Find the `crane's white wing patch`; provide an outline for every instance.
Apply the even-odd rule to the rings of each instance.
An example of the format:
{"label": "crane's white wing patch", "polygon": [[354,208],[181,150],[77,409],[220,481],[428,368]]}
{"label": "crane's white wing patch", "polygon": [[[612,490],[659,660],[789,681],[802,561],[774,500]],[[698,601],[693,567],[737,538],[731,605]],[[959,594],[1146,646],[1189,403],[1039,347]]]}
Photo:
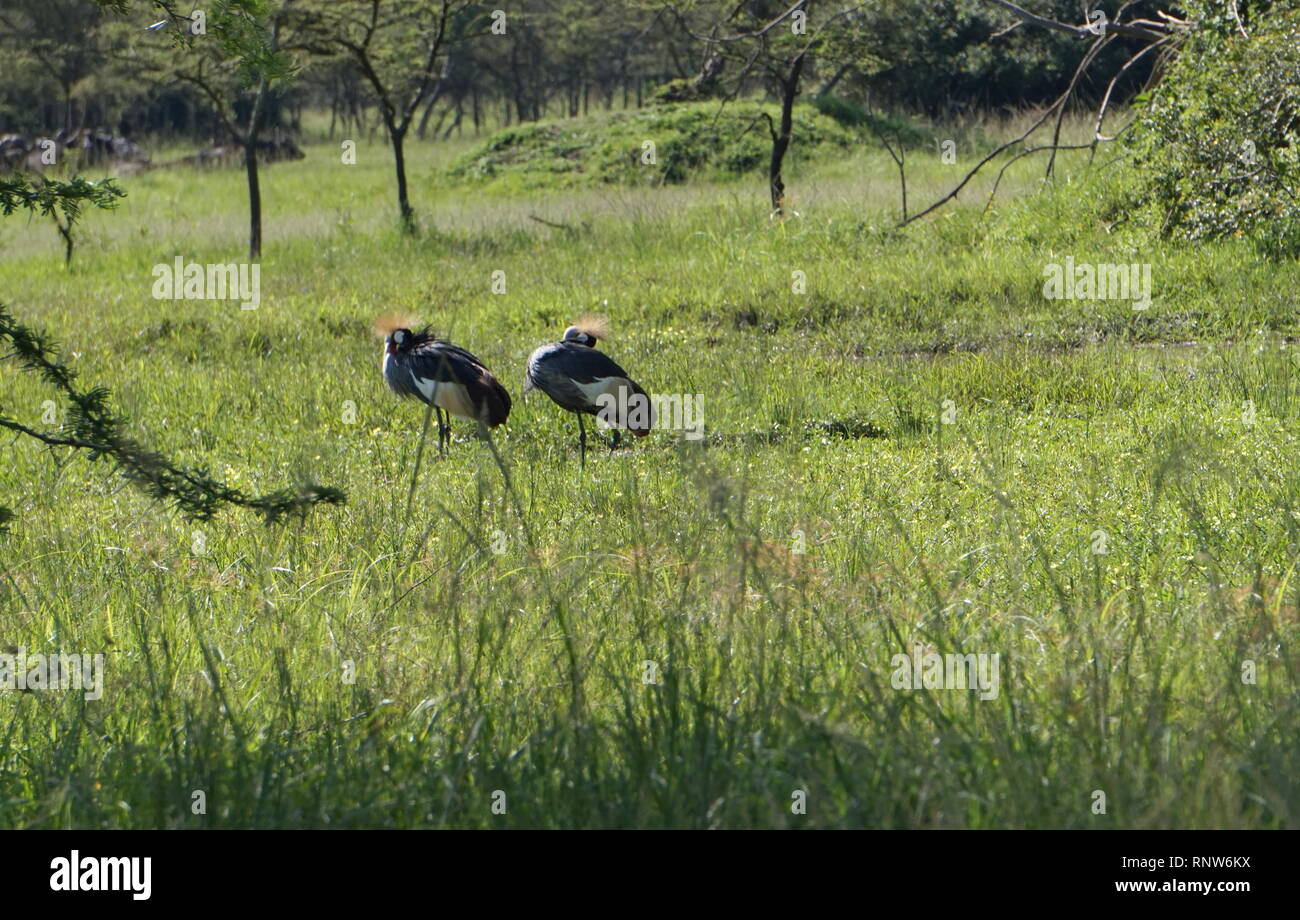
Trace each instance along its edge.
{"label": "crane's white wing patch", "polygon": [[[622,377],[613,376],[597,379],[587,384],[572,381],[591,405],[599,407],[597,415],[599,422],[608,426],[640,428],[651,428],[653,411],[648,397],[638,394],[629,380]],[[609,398],[598,402],[602,396]]]}
{"label": "crane's white wing patch", "polygon": [[628,399],[635,393],[631,388],[630,384],[625,378],[617,377],[597,378],[589,383],[584,383],[573,381],[574,385],[582,392],[584,396],[592,405],[596,405],[599,397],[605,394],[612,394],[617,401],[620,386],[627,387]]}
{"label": "crane's white wing patch", "polygon": [[453,415],[472,420],[477,418],[467,387],[459,383],[438,381],[419,377],[412,373],[412,380],[426,401]]}

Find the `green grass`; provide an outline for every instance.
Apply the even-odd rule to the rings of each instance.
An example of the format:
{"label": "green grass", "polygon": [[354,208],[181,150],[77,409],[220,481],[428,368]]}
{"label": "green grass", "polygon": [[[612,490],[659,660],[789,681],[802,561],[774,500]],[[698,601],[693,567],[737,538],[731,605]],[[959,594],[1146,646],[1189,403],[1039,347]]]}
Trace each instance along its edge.
{"label": "green grass", "polygon": [[[322,143],[303,161],[267,169],[262,307],[150,298],[154,263],[242,259],[245,216],[241,174],[158,171],[131,176],[120,212],[88,216],[74,266],[65,271],[52,227],[11,218],[0,225],[0,292],[18,317],[55,335],[84,382],[109,385],[140,439],[254,492],[307,475],[347,490],[348,504],[274,530],[235,513],[201,525],[182,521],[81,456],[58,462],[27,439],[4,443],[0,499],[18,514],[0,549],[0,647],[105,653],[105,698],[50,691],[0,693],[0,824],[10,827],[1295,827],[1300,809],[1296,639],[1300,618],[1300,507],[1297,265],[1262,261],[1246,241],[1172,248],[1109,216],[1124,179],[1084,179],[1079,157],[1038,197],[1042,162],[1022,162],[984,216],[989,176],[952,210],[898,233],[893,163],[872,148],[788,175],[798,218],[770,221],[762,177],[657,188],[596,187],[479,194],[474,184],[449,183],[441,148],[413,150],[413,197],[426,230],[414,240],[396,234],[387,151],[364,144],[356,167]],[[410,526],[402,522],[422,411],[385,391],[371,319],[392,308],[416,311],[483,359],[518,397],[526,355],[588,309],[609,315],[616,334],[603,346],[653,392],[703,394],[707,437],[696,443],[663,431],[612,454],[598,448],[579,473],[573,420],[537,393],[517,405],[495,442],[510,479],[461,422],[449,459],[426,459]],[[1043,265],[1063,260],[1152,264],[1154,306],[1043,299]],[[1000,694],[892,689],[892,657],[914,646],[1001,656]],[[38,427],[47,390],[10,364],[0,364],[2,411]],[[961,170],[921,151],[908,157],[912,208],[945,188]],[[794,791],[807,790],[807,814],[791,813]]]}

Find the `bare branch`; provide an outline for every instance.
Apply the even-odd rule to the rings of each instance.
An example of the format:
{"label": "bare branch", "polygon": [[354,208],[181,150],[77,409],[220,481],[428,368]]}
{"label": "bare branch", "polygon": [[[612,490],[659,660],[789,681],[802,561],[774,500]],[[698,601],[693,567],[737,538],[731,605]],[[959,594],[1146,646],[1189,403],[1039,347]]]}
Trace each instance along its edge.
{"label": "bare branch", "polygon": [[1092,44],[1073,74],[1058,110],[1052,141],[1053,148],[1046,167],[1045,176],[1050,177],[1054,168],[1056,148],[1060,143],[1060,137],[1067,108],[1066,102],[1073,93],[1081,77],[1104,47],[1112,40],[1112,36],[1102,36]]}
{"label": "bare branch", "polygon": [[[1092,38],[1108,35],[1118,35],[1139,38],[1149,41],[1156,41],[1166,37],[1169,31],[1157,31],[1161,25],[1144,20],[1138,20],[1128,23],[1104,21],[1100,23],[1083,26],[1074,26],[1037,15],[1007,0],[988,0],[1013,13],[1024,22],[1072,35],[1077,38]],[[1170,25],[1180,21],[1171,19]]]}

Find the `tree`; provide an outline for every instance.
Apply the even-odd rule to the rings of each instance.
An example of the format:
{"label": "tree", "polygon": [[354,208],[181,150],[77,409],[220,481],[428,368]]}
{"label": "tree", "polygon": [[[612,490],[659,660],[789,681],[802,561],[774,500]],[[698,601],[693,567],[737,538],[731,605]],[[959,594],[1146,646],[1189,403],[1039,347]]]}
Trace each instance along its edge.
{"label": "tree", "polygon": [[74,95],[79,85],[104,64],[105,51],[98,33],[103,17],[101,8],[87,0],[8,0],[0,10],[0,52],[7,58],[6,69],[26,59],[33,61],[58,86],[62,99],[62,130],[70,133],[77,125],[74,110]]}
{"label": "tree", "polygon": [[[262,247],[262,213],[258,153],[267,114],[277,92],[299,69],[293,53],[303,49],[292,41],[288,25],[295,0],[217,0],[190,15],[180,14],[174,0],[153,0],[151,5],[168,17],[174,37],[170,51],[157,46],[149,70],[155,82],[166,85],[179,81],[194,85],[210,103],[225,133],[243,149],[249,201],[249,260],[259,260]],[[111,0],[114,7],[126,12],[130,0]]]}
{"label": "tree", "polygon": [[[707,52],[701,71],[702,78],[724,72],[732,74],[730,98],[737,96],[754,76],[780,104],[779,121],[764,112],[771,142],[768,176],[772,214],[781,215],[785,208],[784,162],[793,140],[793,108],[803,90],[804,77],[820,65],[835,70],[856,54],[849,43],[829,41],[835,29],[852,29],[853,17],[865,3],[842,2],[837,4],[815,0],[799,0],[789,7],[784,0],[751,0],[737,4],[732,0],[718,1],[675,10],[685,28],[706,44]],[[706,35],[691,21],[701,17],[710,25]]]}
{"label": "tree", "polygon": [[309,45],[316,53],[349,55],[374,96],[393,152],[398,208],[402,226],[408,232],[415,230],[415,212],[410,202],[405,159],[405,142],[420,105],[431,106],[438,100],[447,81],[451,46],[465,39],[471,17],[461,16],[469,7],[468,0],[325,0],[300,10],[302,29],[310,36]]}
{"label": "tree", "polygon": [[[1122,6],[1113,21],[1101,10],[1094,10],[1085,23],[1074,25],[1041,15],[1008,0],[985,0],[989,4],[1012,14],[1013,23],[995,34],[995,38],[1021,26],[1036,27],[1067,35],[1088,46],[1063,92],[1018,136],[1003,143],[986,155],[947,193],[924,209],[902,220],[901,225],[923,218],[952,201],[980,170],[1004,153],[1020,147],[1003,165],[993,189],[994,195],[1002,175],[1011,164],[1025,157],[1047,152],[1046,176],[1051,177],[1057,151],[1065,149],[1086,149],[1094,151],[1100,143],[1114,140],[1117,135],[1104,135],[1103,128],[1115,88],[1134,66],[1156,50],[1170,56],[1179,48],[1195,24],[1163,12],[1152,18],[1131,12],[1132,3]],[[1061,145],[1060,136],[1065,114],[1083,79],[1107,48],[1120,42],[1127,42],[1126,59],[1114,69],[1096,108],[1094,135],[1090,142],[1074,145]],[[1054,118],[1055,122],[1050,143],[1028,146],[1028,138]]]}
{"label": "tree", "polygon": [[124,194],[110,178],[92,183],[78,177],[66,181],[13,173],[8,176],[0,176],[0,215],[7,216],[20,209],[52,218],[65,242],[65,262],[70,263],[73,250],[73,229],[85,205],[106,209],[112,209]]}
{"label": "tree", "polygon": [[[1046,105],[1063,93],[1088,46],[1071,33],[1024,24],[1008,28],[1007,10],[985,0],[873,0],[855,16],[853,29],[834,29],[828,39],[850,38],[857,50],[856,62],[840,78],[841,91],[869,101],[873,108],[889,107],[923,113],[935,119],[952,120],[970,111]],[[1083,0],[1022,0],[1039,16],[1067,22],[1082,18]],[[1119,0],[1090,0],[1086,8],[1115,18],[1121,4],[1126,18],[1156,4],[1151,0],[1123,3]],[[1113,43],[1099,53],[1093,72],[1110,73],[1127,59],[1124,43]],[[1086,83],[1076,87],[1075,98],[1095,105],[1106,86]],[[1138,84],[1150,73],[1150,56],[1130,69],[1130,77]],[[867,68],[855,64],[866,60]]]}

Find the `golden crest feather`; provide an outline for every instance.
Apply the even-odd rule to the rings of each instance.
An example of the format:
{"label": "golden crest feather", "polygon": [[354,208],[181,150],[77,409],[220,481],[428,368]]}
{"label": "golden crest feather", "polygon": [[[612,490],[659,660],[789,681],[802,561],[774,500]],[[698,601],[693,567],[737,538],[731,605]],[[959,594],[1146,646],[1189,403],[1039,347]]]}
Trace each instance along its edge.
{"label": "golden crest feather", "polygon": [[383,314],[376,318],[373,328],[375,335],[381,338],[385,338],[396,329],[416,329],[419,325],[419,319],[411,314],[398,311]]}
{"label": "golden crest feather", "polygon": [[575,328],[599,340],[607,340],[611,329],[608,319],[603,316],[591,314],[585,314],[578,317],[574,324]]}

